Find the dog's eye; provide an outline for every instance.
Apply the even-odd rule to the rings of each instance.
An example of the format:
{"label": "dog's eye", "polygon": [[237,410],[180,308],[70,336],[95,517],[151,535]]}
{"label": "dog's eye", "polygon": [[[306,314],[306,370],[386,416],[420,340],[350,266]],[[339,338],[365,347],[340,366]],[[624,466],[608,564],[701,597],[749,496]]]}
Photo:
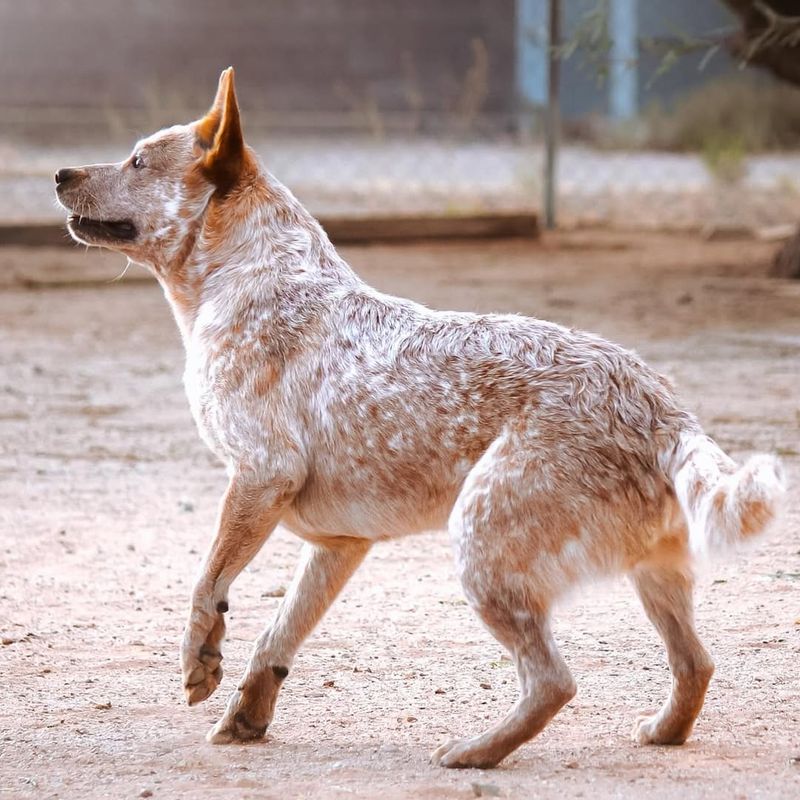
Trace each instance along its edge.
{"label": "dog's eye", "polygon": [[141,155],[138,154],[133,157],[131,164],[134,169],[141,169],[144,165],[144,161]]}

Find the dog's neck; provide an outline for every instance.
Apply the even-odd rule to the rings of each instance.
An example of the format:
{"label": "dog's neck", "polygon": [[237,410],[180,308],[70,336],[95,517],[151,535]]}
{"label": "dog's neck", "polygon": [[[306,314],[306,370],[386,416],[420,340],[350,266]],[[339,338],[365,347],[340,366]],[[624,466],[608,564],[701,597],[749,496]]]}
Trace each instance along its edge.
{"label": "dog's neck", "polygon": [[208,321],[208,308],[215,308],[218,316],[226,308],[216,324],[238,326],[237,314],[255,303],[273,307],[288,287],[311,289],[317,294],[360,283],[359,279],[338,255],[321,226],[290,192],[271,176],[261,173],[256,178],[223,198],[211,198],[203,214],[191,222],[179,249],[156,273],[172,308],[184,342],[188,346],[197,325]]}

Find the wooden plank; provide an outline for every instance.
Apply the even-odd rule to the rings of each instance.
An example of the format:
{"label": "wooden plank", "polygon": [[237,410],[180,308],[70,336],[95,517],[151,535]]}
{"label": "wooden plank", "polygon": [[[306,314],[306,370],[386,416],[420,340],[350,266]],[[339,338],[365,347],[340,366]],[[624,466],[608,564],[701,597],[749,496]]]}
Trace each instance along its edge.
{"label": "wooden plank", "polygon": [[0,223],[0,246],[47,247],[69,246],[75,244],[66,231],[65,224],[47,223]]}
{"label": "wooden plank", "polygon": [[500,238],[536,238],[539,232],[537,216],[533,214],[485,214],[468,216],[454,215],[433,216],[429,215],[412,216],[358,217],[334,217],[320,219],[321,223],[334,243],[347,244],[377,242],[394,242],[445,239]]}
{"label": "wooden plank", "polygon": [[[501,238],[536,238],[539,234],[538,220],[535,214],[493,214],[471,215],[356,217],[323,217],[320,221],[334,243],[341,244],[416,241],[423,240]],[[32,223],[0,224],[0,246],[35,247],[74,246],[62,223]]]}

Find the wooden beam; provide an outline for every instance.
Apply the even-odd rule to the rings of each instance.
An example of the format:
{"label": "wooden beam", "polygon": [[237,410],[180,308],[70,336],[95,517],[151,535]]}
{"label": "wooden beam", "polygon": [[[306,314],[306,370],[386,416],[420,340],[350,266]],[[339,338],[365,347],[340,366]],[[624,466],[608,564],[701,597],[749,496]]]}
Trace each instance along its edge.
{"label": "wooden beam", "polygon": [[[323,217],[320,221],[333,242],[340,244],[383,242],[399,243],[406,241],[454,239],[513,238],[536,238],[539,234],[538,218],[534,213],[499,213],[501,214],[395,216],[373,217]],[[47,247],[74,246],[63,224],[49,223],[15,223],[11,224],[0,224],[0,246]]]}

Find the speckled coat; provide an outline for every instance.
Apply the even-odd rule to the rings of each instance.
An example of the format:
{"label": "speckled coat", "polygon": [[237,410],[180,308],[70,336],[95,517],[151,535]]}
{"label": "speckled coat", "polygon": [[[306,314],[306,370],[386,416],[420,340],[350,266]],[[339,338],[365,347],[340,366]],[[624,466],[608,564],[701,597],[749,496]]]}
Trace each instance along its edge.
{"label": "speckled coat", "polygon": [[321,227],[283,186],[265,171],[243,141],[231,70],[223,73],[214,106],[202,121],[165,130],[139,143],[127,162],[59,171],[58,198],[72,213],[68,227],[78,240],[118,249],[155,272],[171,304],[186,347],[185,386],[202,439],[227,465],[231,482],[221,507],[218,529],[194,590],[182,651],[184,682],[190,704],[207,698],[222,679],[220,647],[230,584],[280,522],[307,542],[300,568],[273,625],[260,637],[245,675],[209,739],[221,743],[262,737],[297,649],[375,541],[448,526],[467,599],[517,664],[521,699],[502,721],[481,736],[445,743],[432,758],[444,766],[492,766],[539,731],[575,692],[575,685],[549,630],[552,601],[576,583],[602,574],[629,573],[669,652],[674,678],[672,694],[659,712],[638,720],[633,734],[640,743],[677,743],[685,740],[701,707],[713,665],[692,627],[691,559],[759,533],[773,516],[782,481],[776,461],[759,455],[739,469],[701,430],[696,418],[679,404],[669,384],[632,353],[591,334],[520,316],[442,312],[380,293],[363,283],[337,254]]}

